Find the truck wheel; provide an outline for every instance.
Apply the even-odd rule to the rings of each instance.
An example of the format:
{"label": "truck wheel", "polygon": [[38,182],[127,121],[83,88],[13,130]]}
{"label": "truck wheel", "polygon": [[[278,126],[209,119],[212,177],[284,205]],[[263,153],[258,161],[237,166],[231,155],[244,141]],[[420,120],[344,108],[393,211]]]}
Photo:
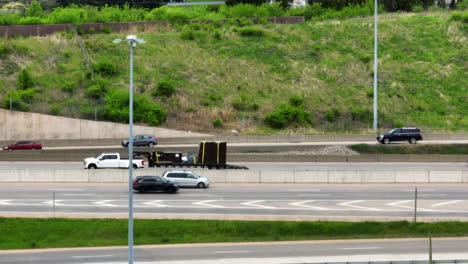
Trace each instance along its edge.
{"label": "truck wheel", "polygon": [[135,164],[133,164],[133,169],[138,169],[138,166]]}
{"label": "truck wheel", "polygon": [[385,138],[383,141],[384,144],[389,144],[390,143],[390,139],[389,138]]}
{"label": "truck wheel", "polygon": [[94,164],[90,164],[88,167],[88,169],[95,169],[98,167]]}
{"label": "truck wheel", "polygon": [[153,148],[154,147],[154,143],[153,142],[149,142],[151,143],[148,143],[148,147]]}
{"label": "truck wheel", "polygon": [[197,184],[197,187],[200,188],[205,188],[205,184],[201,182]]}
{"label": "truck wheel", "polygon": [[411,138],[409,141],[410,144],[416,144],[417,140],[415,138]]}

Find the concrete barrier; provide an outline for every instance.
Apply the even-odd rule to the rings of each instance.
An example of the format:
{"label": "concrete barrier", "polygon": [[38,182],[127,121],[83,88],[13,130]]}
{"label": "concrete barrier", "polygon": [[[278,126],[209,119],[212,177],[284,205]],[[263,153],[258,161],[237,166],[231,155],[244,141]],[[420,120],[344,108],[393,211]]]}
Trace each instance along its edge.
{"label": "concrete barrier", "polygon": [[[206,176],[214,183],[468,183],[468,170],[455,170],[451,171],[431,170],[338,170],[270,171],[244,170],[211,170],[195,169],[194,172],[202,176]],[[124,183],[128,181],[128,170],[122,169],[94,170],[74,169],[2,169],[0,172],[0,182],[69,182],[82,183],[86,182],[93,183]],[[134,177],[144,175],[162,175],[165,169],[140,169],[134,171]]]}

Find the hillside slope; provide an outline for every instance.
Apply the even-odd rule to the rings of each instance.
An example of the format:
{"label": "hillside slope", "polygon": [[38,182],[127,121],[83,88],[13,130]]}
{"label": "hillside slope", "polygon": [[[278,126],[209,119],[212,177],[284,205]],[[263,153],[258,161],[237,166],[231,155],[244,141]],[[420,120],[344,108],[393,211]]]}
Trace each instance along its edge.
{"label": "hillside slope", "polygon": [[[274,133],[369,132],[372,125],[373,89],[373,18],[367,17],[340,21],[309,22],[295,25],[253,25],[241,27],[235,24],[189,25],[161,29],[156,32],[132,32],[147,41],[137,47],[135,57],[135,89],[137,94],[145,95],[168,111],[165,127],[204,132],[222,132],[235,129],[243,133]],[[450,20],[450,13],[429,13],[425,14],[392,14],[379,17],[379,126],[383,129],[395,126],[417,126],[428,132],[455,131],[466,131],[468,127],[467,38],[466,23]],[[22,97],[23,105],[13,105],[34,112],[102,120],[109,117],[109,97],[116,90],[128,91],[128,46],[112,44],[112,39],[126,37],[115,33],[78,36],[69,32],[46,37],[2,39],[0,43],[0,97],[3,108],[9,108],[9,96]],[[286,103],[293,94],[304,100],[303,108],[311,114],[313,122],[309,124],[291,124],[285,129],[278,131],[265,126],[264,116]],[[25,67],[30,73],[32,81],[28,92],[10,92],[16,89],[19,73]],[[157,86],[175,87],[175,93],[168,97],[157,95]]]}

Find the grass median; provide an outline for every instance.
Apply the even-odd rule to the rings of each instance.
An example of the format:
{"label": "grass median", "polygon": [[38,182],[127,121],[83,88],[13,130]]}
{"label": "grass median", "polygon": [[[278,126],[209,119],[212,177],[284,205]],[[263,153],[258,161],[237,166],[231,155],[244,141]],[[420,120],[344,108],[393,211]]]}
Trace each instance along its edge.
{"label": "grass median", "polygon": [[361,154],[429,154],[452,155],[468,155],[468,144],[443,144],[435,145],[431,144],[417,145],[419,144],[412,145],[408,144],[394,145],[379,145],[359,144],[349,146],[351,149],[360,153]]}
{"label": "grass median", "polygon": [[[134,245],[192,243],[227,242],[278,241],[340,239],[427,237],[429,233],[434,237],[453,237],[468,236],[468,222],[456,222],[416,223],[403,221],[393,222],[330,222],[326,221],[306,222],[262,221],[234,221],[212,220],[162,220],[134,219]],[[51,218],[47,219],[25,218],[0,218],[0,249],[19,249],[108,246],[122,246],[127,245],[127,219],[71,219]]]}

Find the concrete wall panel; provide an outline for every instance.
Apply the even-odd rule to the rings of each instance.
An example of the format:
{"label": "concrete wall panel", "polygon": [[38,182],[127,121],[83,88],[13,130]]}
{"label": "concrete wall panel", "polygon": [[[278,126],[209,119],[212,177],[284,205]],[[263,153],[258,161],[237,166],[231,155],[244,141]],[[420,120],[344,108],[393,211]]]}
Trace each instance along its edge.
{"label": "concrete wall panel", "polygon": [[55,169],[54,174],[55,183],[56,182],[87,182],[89,181],[88,176],[88,171],[86,170],[77,170],[67,169],[69,170],[63,169]]}
{"label": "concrete wall panel", "polygon": [[462,182],[462,171],[429,171],[429,180],[431,183],[444,182]]}
{"label": "concrete wall panel", "polygon": [[263,183],[290,183],[294,182],[294,171],[290,170],[286,171],[270,171],[264,170],[266,171],[259,171],[260,177],[260,182]]}
{"label": "concrete wall panel", "polygon": [[395,182],[398,183],[428,183],[429,181],[429,172],[425,170],[415,170],[413,171],[396,171],[395,174]]}
{"label": "concrete wall panel", "polygon": [[127,183],[128,181],[128,170],[112,169],[107,169],[105,170],[88,170],[87,169],[88,173],[89,182],[103,183],[107,182],[112,183],[112,182],[117,183]]}
{"label": "concrete wall panel", "polygon": [[20,177],[20,181],[23,182],[54,182],[54,170],[44,169],[22,169],[17,171]]}
{"label": "concrete wall panel", "polygon": [[0,170],[0,182],[20,182],[20,175],[18,172],[18,170],[14,170],[4,169],[5,170]]}
{"label": "concrete wall panel", "polygon": [[294,182],[299,183],[327,183],[329,182],[328,177],[328,171],[326,170],[310,170],[306,171],[295,171],[294,174]]}
{"label": "concrete wall panel", "polygon": [[329,183],[361,183],[362,181],[359,173],[355,170],[330,170],[329,173]]}
{"label": "concrete wall panel", "polygon": [[249,170],[230,170],[226,171],[226,182],[229,183],[260,183],[260,175],[259,171]]}
{"label": "concrete wall panel", "polygon": [[464,183],[468,183],[468,171],[463,171],[462,174],[462,182]]}
{"label": "concrete wall panel", "polygon": [[388,171],[369,171],[365,171],[364,170],[357,172],[361,175],[360,177],[363,183],[395,183],[395,171],[390,170]]}

